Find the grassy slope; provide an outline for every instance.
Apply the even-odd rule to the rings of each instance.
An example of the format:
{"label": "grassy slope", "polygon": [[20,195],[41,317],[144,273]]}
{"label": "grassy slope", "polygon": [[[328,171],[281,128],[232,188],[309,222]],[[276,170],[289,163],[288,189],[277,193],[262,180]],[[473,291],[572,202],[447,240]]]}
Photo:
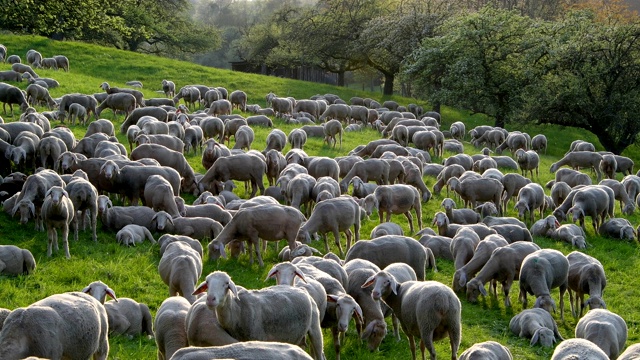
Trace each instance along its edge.
{"label": "grassy slope", "polygon": [[[26,305],[54,293],[81,289],[91,281],[99,279],[110,285],[119,297],[129,297],[148,304],[154,314],[168,291],[157,274],[158,250],[149,243],[133,248],[122,248],[115,243],[113,233],[100,231],[97,244],[91,243],[89,233],[81,233],[79,241],[70,243],[72,258],[67,261],[59,252],[51,258],[46,257],[46,234],[34,231],[32,223],[22,226],[2,212],[0,218],[1,244],[13,244],[30,249],[38,261],[38,269],[33,275],[12,278],[0,277],[0,307],[13,308]],[[178,86],[197,83],[225,87],[230,90],[241,89],[248,93],[250,103],[264,104],[264,95],[271,91],[283,96],[303,98],[319,93],[336,93],[346,100],[353,96],[366,96],[382,100],[375,94],[315,84],[207,68],[191,64],[83,44],[53,41],[37,37],[21,37],[0,35],[0,43],[6,45],[10,54],[24,55],[29,48],[38,49],[45,57],[61,54],[68,55],[72,72],[38,71],[43,76],[56,78],[63,85],[50,91],[55,98],[69,92],[96,93],[102,81],[109,81],[112,86],[123,86],[127,80],[141,80],[145,85],[145,97],[158,97],[161,79],[172,79]],[[600,238],[588,227],[590,247],[585,252],[600,260],[605,266],[609,282],[604,294],[608,307],[625,318],[629,326],[629,344],[640,341],[637,325],[640,315],[634,300],[639,297],[638,287],[639,275],[636,245]],[[509,319],[522,308],[517,299],[518,287],[514,286],[511,293],[512,309],[504,309],[502,298],[487,298],[475,306],[463,300],[463,339],[459,354],[473,343],[492,339],[508,346],[516,359],[548,358],[553,350],[529,346],[528,341],[516,338],[508,330]],[[598,143],[593,135],[576,129],[553,126],[527,126],[508,130],[523,130],[532,134],[543,133],[549,138],[549,151],[542,158],[540,177],[535,180],[543,184],[553,177],[547,169],[568,147],[571,141],[578,138]],[[246,255],[237,260],[222,260],[217,263],[205,262],[203,274],[219,269],[229,272],[237,284],[250,288],[258,288],[271,284],[262,282],[271,265],[277,262],[273,246],[265,256],[266,267],[250,266]],[[408,342],[405,337],[398,344],[389,335],[378,352],[372,355],[357,341],[352,324],[342,352],[345,359],[370,359],[409,358]],[[111,338],[111,359],[150,359],[155,357],[155,341],[142,337],[131,339],[116,336]],[[373,130],[345,134],[342,149],[330,149],[318,139],[310,139],[305,149],[310,155],[337,156],[344,155],[357,145],[379,137]],[[443,129],[455,121],[464,121],[468,128],[488,122],[484,117],[445,107],[443,111]],[[450,284],[454,269],[451,262],[438,260],[439,273],[428,272],[428,278]],[[560,321],[559,313],[555,315],[564,337],[572,337],[576,321],[570,316],[567,296],[565,296],[565,322]],[[423,221],[428,226],[446,193],[423,205]],[[556,248],[567,255],[573,248],[547,239],[535,239],[540,246]],[[268,129],[256,129],[255,149],[262,149]],[[371,230],[378,223],[374,217],[363,224],[361,238],[366,239]],[[436,342],[438,355],[445,356],[450,353],[448,340]],[[330,332],[325,332],[325,351],[329,359],[334,358]],[[199,156],[191,155],[187,157],[196,171],[203,171]],[[84,134],[85,128],[78,125],[72,128],[78,139]],[[637,162],[640,157],[634,147],[625,153]],[[408,231],[406,220],[403,216],[394,216],[393,220],[398,222]],[[276,121],[276,125],[288,133],[293,127]],[[414,99],[393,98],[406,105]],[[467,144],[465,151],[470,154],[478,151]],[[436,179],[425,178],[427,185],[431,188]],[[15,121],[17,117],[5,116],[5,121]],[[241,196],[245,196],[241,185],[236,191]],[[9,69],[8,64],[0,64],[0,70]],[[639,219],[634,215],[630,220],[636,225]],[[114,119],[108,110],[102,116]],[[121,116],[115,120],[117,127],[123,120]],[[312,245],[322,250],[323,245],[319,242]],[[26,83],[16,84],[24,89]],[[508,215],[515,215],[511,208]],[[120,135],[121,142],[127,141]]]}

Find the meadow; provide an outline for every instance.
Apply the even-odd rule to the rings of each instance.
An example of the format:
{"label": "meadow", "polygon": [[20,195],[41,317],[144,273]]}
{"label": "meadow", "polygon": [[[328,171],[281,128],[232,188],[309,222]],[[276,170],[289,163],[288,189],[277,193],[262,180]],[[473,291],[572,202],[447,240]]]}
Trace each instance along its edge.
{"label": "meadow", "polygon": [[[18,54],[24,59],[27,50],[36,49],[46,57],[64,53],[70,60],[70,72],[38,70],[39,75],[57,79],[62,86],[50,90],[54,98],[73,92],[89,94],[101,91],[100,84],[106,80],[112,86],[125,86],[125,81],[138,80],[144,83],[145,98],[162,97],[160,82],[165,79],[174,81],[178,87],[188,84],[205,84],[209,86],[223,86],[230,91],[240,89],[248,93],[249,103],[265,106],[265,95],[270,92],[300,99],[317,94],[334,93],[347,100],[353,96],[370,97],[382,102],[380,94],[299,81],[241,73],[204,67],[190,63],[74,42],[59,42],[40,37],[0,34],[0,43],[6,46],[9,54]],[[0,276],[0,307],[12,309],[30,304],[54,293],[80,290],[94,280],[101,280],[109,285],[119,297],[128,297],[149,305],[153,315],[169,292],[158,275],[158,247],[146,242],[130,249],[118,245],[112,232],[99,230],[97,243],[92,242],[89,232],[81,233],[78,242],[70,242],[71,259],[67,260],[62,252],[46,257],[46,233],[35,231],[33,221],[21,227],[16,218],[0,212],[0,245],[13,244],[30,250],[36,258],[38,269],[31,275],[12,277]],[[608,280],[604,295],[608,308],[625,319],[629,328],[628,345],[639,342],[640,309],[636,300],[640,295],[640,263],[637,244],[602,238],[587,224],[588,247],[584,252],[599,259],[604,265]],[[494,340],[506,345],[517,359],[548,359],[554,349],[529,346],[529,340],[516,338],[508,329],[509,319],[522,310],[516,284],[511,291],[512,308],[504,308],[502,295],[484,298],[478,304],[470,304],[461,294],[463,330],[459,354],[476,342]],[[549,140],[549,149],[541,156],[540,175],[533,180],[543,185],[554,177],[549,171],[549,166],[565,153],[574,139],[582,139],[594,143],[599,151],[603,149],[594,135],[578,129],[546,125],[527,124],[523,125],[508,125],[506,129],[526,131],[532,136],[539,133],[545,134]],[[249,288],[261,288],[274,283],[264,280],[271,266],[277,262],[277,253],[272,243],[264,256],[265,266],[249,265],[248,256],[213,262],[205,260],[202,279],[210,272],[220,270],[228,272],[236,284]],[[409,343],[403,335],[399,343],[389,333],[376,353],[370,353],[357,338],[355,328],[351,322],[342,351],[342,359],[410,359]],[[152,359],[156,357],[155,340],[140,336],[132,339],[122,336],[112,336],[110,340],[110,359]],[[333,149],[317,138],[310,138],[304,150],[310,155],[335,157],[345,155],[358,145],[381,137],[375,130],[366,129],[361,132],[344,133],[342,147]],[[463,121],[468,130],[480,124],[494,125],[492,121],[481,115],[445,106],[442,111],[442,128],[447,130],[452,122]],[[451,285],[454,269],[453,262],[437,259],[438,272],[427,271],[428,279]],[[440,203],[447,196],[445,190],[422,205],[424,226],[431,226],[434,213],[441,210]],[[564,321],[560,320],[559,312],[554,315],[563,336],[571,339],[577,320],[571,316],[566,295]],[[536,237],[535,242],[543,248],[553,248],[567,254],[575,250],[567,244]],[[362,224],[361,239],[368,239],[372,228],[379,223],[375,213]],[[263,150],[269,129],[257,128],[253,149]],[[329,329],[324,330],[326,359],[335,358]],[[448,340],[436,341],[436,350],[441,358],[451,355]],[[199,153],[187,155],[187,159],[196,172],[204,172]],[[638,148],[634,145],[623,154],[640,164]],[[113,120],[117,129],[124,119],[106,110],[101,116]],[[295,127],[274,118],[274,125],[287,133]],[[78,140],[85,133],[86,125],[70,126]],[[403,106],[415,101],[428,109],[428,105],[414,99],[392,97]],[[405,216],[397,215],[391,219],[402,225],[407,234],[409,229]],[[479,152],[470,144],[465,142],[465,153],[472,154]],[[436,178],[424,177],[426,184],[431,190]],[[235,192],[242,197],[248,197],[240,183]],[[19,117],[2,114],[5,122],[16,121]],[[637,213],[629,218],[635,227],[640,221]],[[317,240],[311,245],[321,250],[325,247]],[[10,64],[0,64],[0,70],[9,70]],[[117,134],[121,143],[127,142],[123,134]],[[506,215],[518,216],[511,207]],[[194,197],[185,193],[186,202],[192,201]],[[14,83],[24,90],[27,83]],[[558,303],[558,290],[551,292]],[[441,162],[441,158],[434,157],[432,162]]]}

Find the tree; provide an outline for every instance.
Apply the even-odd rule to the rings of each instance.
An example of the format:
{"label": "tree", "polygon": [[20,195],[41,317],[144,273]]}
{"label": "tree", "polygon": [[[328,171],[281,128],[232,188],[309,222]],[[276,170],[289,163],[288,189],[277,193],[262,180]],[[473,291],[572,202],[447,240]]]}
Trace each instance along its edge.
{"label": "tree", "polygon": [[619,22],[613,17],[604,18],[604,22],[599,22],[593,11],[578,11],[572,13],[561,22],[555,24],[541,40],[549,50],[540,57],[540,68],[531,74],[540,80],[525,88],[524,104],[521,119],[579,127],[594,133],[608,151],[619,153],[635,142],[640,131],[640,37],[640,24],[637,20],[631,23]]}
{"label": "tree", "polygon": [[414,80],[417,92],[434,104],[445,104],[465,108],[478,113],[483,113],[495,118],[495,126],[503,127],[520,103],[520,91],[527,82],[524,69],[527,65],[524,60],[527,53],[533,50],[537,42],[534,21],[515,12],[486,7],[477,12],[465,14],[449,19],[439,30],[440,36],[425,38],[421,46],[405,63],[405,74]]}

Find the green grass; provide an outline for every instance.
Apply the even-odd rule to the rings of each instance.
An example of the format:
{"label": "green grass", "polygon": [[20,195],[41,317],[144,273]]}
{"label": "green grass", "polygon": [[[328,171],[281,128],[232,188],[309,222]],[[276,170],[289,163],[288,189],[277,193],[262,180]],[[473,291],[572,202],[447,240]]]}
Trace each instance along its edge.
{"label": "green grass", "polygon": [[[115,86],[123,86],[127,80],[141,80],[145,85],[143,91],[146,97],[159,97],[161,79],[171,79],[179,86],[190,83],[226,87],[229,91],[240,89],[248,93],[249,103],[265,104],[264,95],[271,91],[283,96],[307,98],[315,94],[334,93],[345,99],[355,96],[371,97],[383,102],[376,94],[317,84],[208,68],[184,62],[126,52],[81,43],[59,42],[39,37],[0,35],[0,43],[7,46],[9,54],[17,54],[23,57],[28,49],[37,49],[46,57],[64,53],[70,60],[72,72],[45,70],[37,71],[41,76],[56,78],[61,84],[60,88],[51,90],[52,97],[58,97],[71,92],[96,93],[104,80]],[[99,279],[110,285],[119,297],[129,297],[148,304],[153,314],[167,295],[167,288],[157,275],[158,248],[148,243],[127,249],[116,244],[114,233],[100,230],[97,243],[92,243],[89,232],[81,233],[79,242],[70,242],[71,259],[67,260],[59,251],[50,258],[46,257],[46,233],[34,231],[32,223],[22,226],[3,212],[0,216],[1,243],[17,245],[32,250],[38,264],[37,270],[30,276],[0,277],[0,307],[11,308],[25,306],[51,294],[81,289],[92,281]],[[636,300],[639,296],[640,271],[637,245],[599,237],[587,226],[589,247],[584,252],[597,258],[604,264],[609,281],[604,296],[609,309],[623,316],[629,325],[629,344],[640,341],[638,326],[640,315]],[[508,331],[508,321],[523,308],[517,299],[518,289],[515,285],[511,292],[512,309],[504,309],[502,296],[484,298],[477,304],[469,304],[462,295],[463,317],[463,337],[459,354],[474,343],[487,340],[495,340],[509,347],[517,359],[541,359],[550,357],[553,350],[529,346],[529,341],[515,337]],[[508,130],[523,130],[532,134],[543,133],[549,138],[549,148],[546,155],[541,156],[540,176],[534,180],[542,184],[553,178],[548,169],[568,148],[571,141],[581,138],[592,142],[602,149],[595,136],[578,129],[548,125],[542,126],[511,126]],[[266,264],[264,268],[248,264],[248,256],[204,264],[203,277],[214,269],[227,271],[237,284],[250,288],[260,288],[273,283],[263,281],[270,267],[277,262],[275,247],[272,243],[264,258]],[[389,335],[383,342],[378,352],[371,354],[356,338],[353,324],[351,324],[342,353],[344,359],[405,359],[409,357],[408,343],[405,337],[398,343]],[[110,359],[152,359],[157,355],[154,340],[141,337],[131,339],[114,335],[111,339]],[[344,133],[342,149],[331,149],[319,139],[311,138],[305,147],[307,154],[333,157],[346,155],[350,149],[379,137],[372,129],[358,133]],[[477,125],[491,123],[486,117],[451,108],[443,108],[443,129],[455,121],[464,121],[468,130]],[[427,278],[450,284],[454,270],[452,262],[438,260],[439,273],[427,272]],[[576,322],[571,316],[566,295],[565,322],[561,322],[559,314],[554,315],[565,338],[572,337]],[[423,219],[425,226],[430,225],[446,192],[423,205]],[[540,246],[554,248],[567,254],[573,250],[570,246],[547,239],[535,239]],[[378,222],[376,214],[363,222],[360,238],[367,239],[371,230]],[[257,128],[254,148],[262,151],[269,129]],[[443,358],[450,355],[448,340],[436,342],[437,353]],[[325,351],[328,359],[333,359],[334,355],[330,332],[325,330]],[[188,160],[197,172],[204,172],[199,155],[189,155]],[[638,162],[638,149],[634,146],[623,153]],[[102,115],[113,120],[117,128],[123,121],[121,114],[116,120],[108,110]],[[81,138],[87,128],[77,125],[72,128],[77,138]],[[398,221],[408,233],[408,225],[404,216],[394,216],[392,221]],[[275,120],[277,126],[287,133],[294,127]],[[404,105],[417,100],[393,96]],[[431,189],[436,179],[425,177],[426,185]],[[465,152],[471,154],[478,151],[466,143]],[[247,197],[241,184],[236,191],[239,196]],[[17,116],[4,116],[5,122],[17,120]],[[313,246],[323,250],[324,244],[314,241]],[[633,224],[638,224],[638,215],[629,217]],[[0,63],[0,70],[10,69],[9,65]],[[120,141],[126,144],[126,139],[119,134]],[[18,87],[25,88],[26,83],[17,83]],[[516,215],[511,207],[507,215]],[[188,202],[194,197],[184,195]]]}

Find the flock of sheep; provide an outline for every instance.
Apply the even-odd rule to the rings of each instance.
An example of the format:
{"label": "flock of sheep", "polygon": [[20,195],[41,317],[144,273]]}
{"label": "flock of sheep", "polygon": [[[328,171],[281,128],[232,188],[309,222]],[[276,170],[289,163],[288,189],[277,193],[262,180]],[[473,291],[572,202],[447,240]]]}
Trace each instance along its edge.
{"label": "flock of sheep", "polygon": [[[27,53],[27,66],[0,44],[0,59],[13,62],[12,70],[0,72],[1,81],[29,81],[26,91],[0,81],[0,102],[20,107],[20,121],[0,124],[0,173],[5,176],[0,188],[4,210],[24,224],[34,220],[36,230],[48,230],[47,256],[58,250],[59,231],[66,258],[71,256],[67,239],[71,230],[76,241],[88,222],[94,242],[98,218],[124,247],[147,241],[160,245],[159,275],[170,291],[153,319],[147,305],[117,296],[108,285],[96,280],[81,291],[53,295],[24,308],[0,311],[0,359],[17,359],[26,357],[106,359],[109,351],[108,334],[154,335],[160,359],[257,358],[324,359],[322,328],[331,328],[336,359],[340,359],[341,345],[351,319],[370,350],[377,350],[388,331],[385,317],[391,316],[396,339],[401,327],[408,339],[413,360],[418,339],[423,356],[436,357],[433,341],[449,337],[452,359],[457,358],[462,335],[460,295],[474,303],[502,283],[507,308],[512,281],[518,280],[524,310],[512,318],[509,327],[514,334],[549,348],[559,341],[552,359],[630,359],[640,356],[640,346],[631,346],[623,353],[628,326],[620,316],[606,309],[603,294],[607,279],[600,261],[577,250],[568,255],[533,244],[533,236],[559,239],[583,250],[586,244],[584,217],[591,217],[593,228],[604,236],[634,240],[637,232],[626,219],[614,217],[617,199],[624,214],[633,213],[640,197],[640,177],[632,174],[634,162],[623,156],[596,152],[592,144],[577,140],[562,159],[552,165],[555,180],[545,185],[551,193],[525,175],[538,173],[540,151],[546,151],[546,138],[482,125],[468,131],[462,122],[454,122],[448,130],[440,130],[440,114],[410,106],[353,97],[349,104],[331,93],[301,100],[266,94],[267,108],[248,104],[245,92],[190,84],[177,90],[172,80],[161,81],[165,98],[145,99],[140,90],[102,85],[103,94],[68,94],[54,100],[47,91],[58,82],[39,77],[34,68],[70,69],[66,56],[45,57],[33,49]],[[247,253],[264,267],[262,255],[268,241],[288,240],[267,277],[278,284],[259,290],[244,289],[223,271],[212,272],[201,284],[204,250],[201,240],[207,240],[208,260]],[[321,137],[330,146],[342,146],[342,133],[361,130],[365,125],[377,129],[383,137],[353,149],[348,156],[335,158],[308,156],[303,149],[309,137]],[[0,248],[0,273],[14,275],[33,272],[37,266],[30,250],[3,244]],[[568,290],[572,315],[581,318],[575,330],[576,338],[564,341],[550,312],[557,308],[550,291],[560,289],[560,316],[564,320],[564,293]],[[508,348],[490,340],[465,350],[459,359],[513,359]],[[458,209],[453,197],[442,200],[444,211],[434,214],[435,231],[422,225],[422,205],[445,188],[466,205]],[[252,150],[255,126],[273,127],[273,116],[301,126],[287,134],[276,128],[268,134],[264,151]],[[452,260],[456,269],[451,287],[424,278],[427,267],[436,270],[436,259]],[[120,131],[127,134],[128,144],[119,144],[112,121],[97,118],[107,108],[125,115]],[[359,241],[361,220],[377,211],[380,223],[366,240]],[[76,139],[67,127],[52,127],[51,122],[85,123],[94,115],[83,139]],[[392,214],[407,216],[411,232],[421,234],[419,241],[405,235],[401,227],[390,221]],[[200,151],[206,174],[196,174],[184,155]],[[234,194],[234,181],[244,181],[251,194],[247,201]],[[487,146],[480,154],[470,156],[462,153],[465,137],[476,147]],[[324,256],[307,244],[319,236],[324,239]],[[513,198],[520,219],[502,216]],[[327,234],[332,233],[339,255],[329,252]],[[431,192],[424,183],[424,175],[438,179]],[[437,165],[430,158],[443,156],[445,151],[456,153]],[[576,169],[593,169],[599,183],[595,186],[588,174]],[[198,197],[190,206],[180,195],[186,192]],[[528,309],[528,293],[536,297],[533,308]],[[235,109],[254,114],[247,117],[231,113]],[[32,106],[48,106],[50,111],[38,112]],[[626,175],[622,181],[614,180],[617,171]],[[115,198],[129,206],[113,206]],[[508,148],[514,157],[499,154]],[[553,214],[543,218],[544,211],[553,209]],[[347,237],[343,251],[341,232]],[[190,112],[199,104],[204,110]],[[515,170],[504,175],[499,169]],[[264,189],[264,174],[270,186]],[[281,153],[288,143],[292,150]],[[568,220],[581,224],[559,224]]]}

